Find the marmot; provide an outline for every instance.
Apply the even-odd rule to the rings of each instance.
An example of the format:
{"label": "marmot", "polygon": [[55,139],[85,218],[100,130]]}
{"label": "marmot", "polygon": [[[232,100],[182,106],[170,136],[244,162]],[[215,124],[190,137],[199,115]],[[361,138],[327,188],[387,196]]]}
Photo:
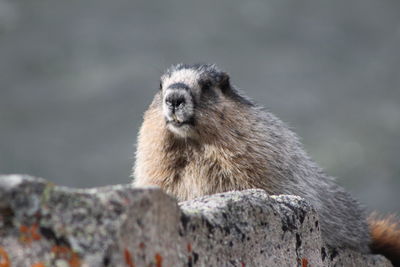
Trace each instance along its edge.
{"label": "marmot", "polygon": [[368,222],[364,211],[356,201],[315,163],[307,154],[297,136],[278,118],[260,107],[231,85],[228,74],[218,69],[215,65],[203,64],[188,65],[180,64],[171,67],[161,78],[160,87],[144,116],[144,121],[139,132],[135,166],[133,175],[135,186],[157,185],[181,201],[215,193],[254,188],[260,188],[271,194],[288,194],[301,196],[312,204],[319,214],[322,236],[329,247],[336,248],[349,248],[365,253],[373,252],[386,254],[389,258],[391,252],[393,262],[399,264],[400,258],[400,232],[396,225],[376,220]]}

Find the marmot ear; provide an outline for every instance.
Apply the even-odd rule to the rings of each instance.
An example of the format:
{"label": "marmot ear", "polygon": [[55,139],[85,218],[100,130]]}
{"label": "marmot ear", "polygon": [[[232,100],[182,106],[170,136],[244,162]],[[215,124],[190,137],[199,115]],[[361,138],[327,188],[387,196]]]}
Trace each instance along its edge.
{"label": "marmot ear", "polygon": [[218,85],[222,92],[224,93],[230,90],[231,85],[230,84],[230,78],[228,74],[224,72],[222,72],[219,77],[218,81]]}

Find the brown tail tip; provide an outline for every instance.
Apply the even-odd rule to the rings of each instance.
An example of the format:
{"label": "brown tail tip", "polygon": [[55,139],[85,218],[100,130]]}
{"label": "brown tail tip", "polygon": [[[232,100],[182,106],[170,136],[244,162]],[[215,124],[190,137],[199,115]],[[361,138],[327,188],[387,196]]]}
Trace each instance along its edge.
{"label": "brown tail tip", "polygon": [[369,223],[372,240],[370,247],[373,253],[381,254],[387,257],[391,261],[394,266],[400,266],[400,221],[393,215],[388,216],[384,218],[380,218],[375,214],[371,214],[368,220],[368,224]]}

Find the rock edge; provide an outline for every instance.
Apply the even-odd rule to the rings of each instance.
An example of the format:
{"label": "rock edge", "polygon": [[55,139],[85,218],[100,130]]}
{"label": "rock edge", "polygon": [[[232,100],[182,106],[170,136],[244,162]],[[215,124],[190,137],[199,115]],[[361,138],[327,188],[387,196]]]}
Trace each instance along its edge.
{"label": "rock edge", "polygon": [[51,266],[158,266],[351,266],[393,266],[381,255],[365,255],[349,250],[330,250],[322,243],[317,214],[314,209],[304,200],[296,196],[270,196],[262,190],[256,189],[218,194],[180,203],[157,188],[135,188],[130,185],[119,185],[89,189],[73,189],[52,184],[42,179],[23,175],[0,176],[0,266],[32,266],[36,267]]}

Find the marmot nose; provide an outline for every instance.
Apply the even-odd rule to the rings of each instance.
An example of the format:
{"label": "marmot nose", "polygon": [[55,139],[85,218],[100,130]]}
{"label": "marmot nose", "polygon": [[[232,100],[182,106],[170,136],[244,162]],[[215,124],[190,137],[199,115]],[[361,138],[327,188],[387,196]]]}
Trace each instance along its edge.
{"label": "marmot nose", "polygon": [[181,108],[186,104],[185,99],[183,95],[174,93],[170,93],[165,99],[165,101],[168,107],[172,109],[176,109]]}

